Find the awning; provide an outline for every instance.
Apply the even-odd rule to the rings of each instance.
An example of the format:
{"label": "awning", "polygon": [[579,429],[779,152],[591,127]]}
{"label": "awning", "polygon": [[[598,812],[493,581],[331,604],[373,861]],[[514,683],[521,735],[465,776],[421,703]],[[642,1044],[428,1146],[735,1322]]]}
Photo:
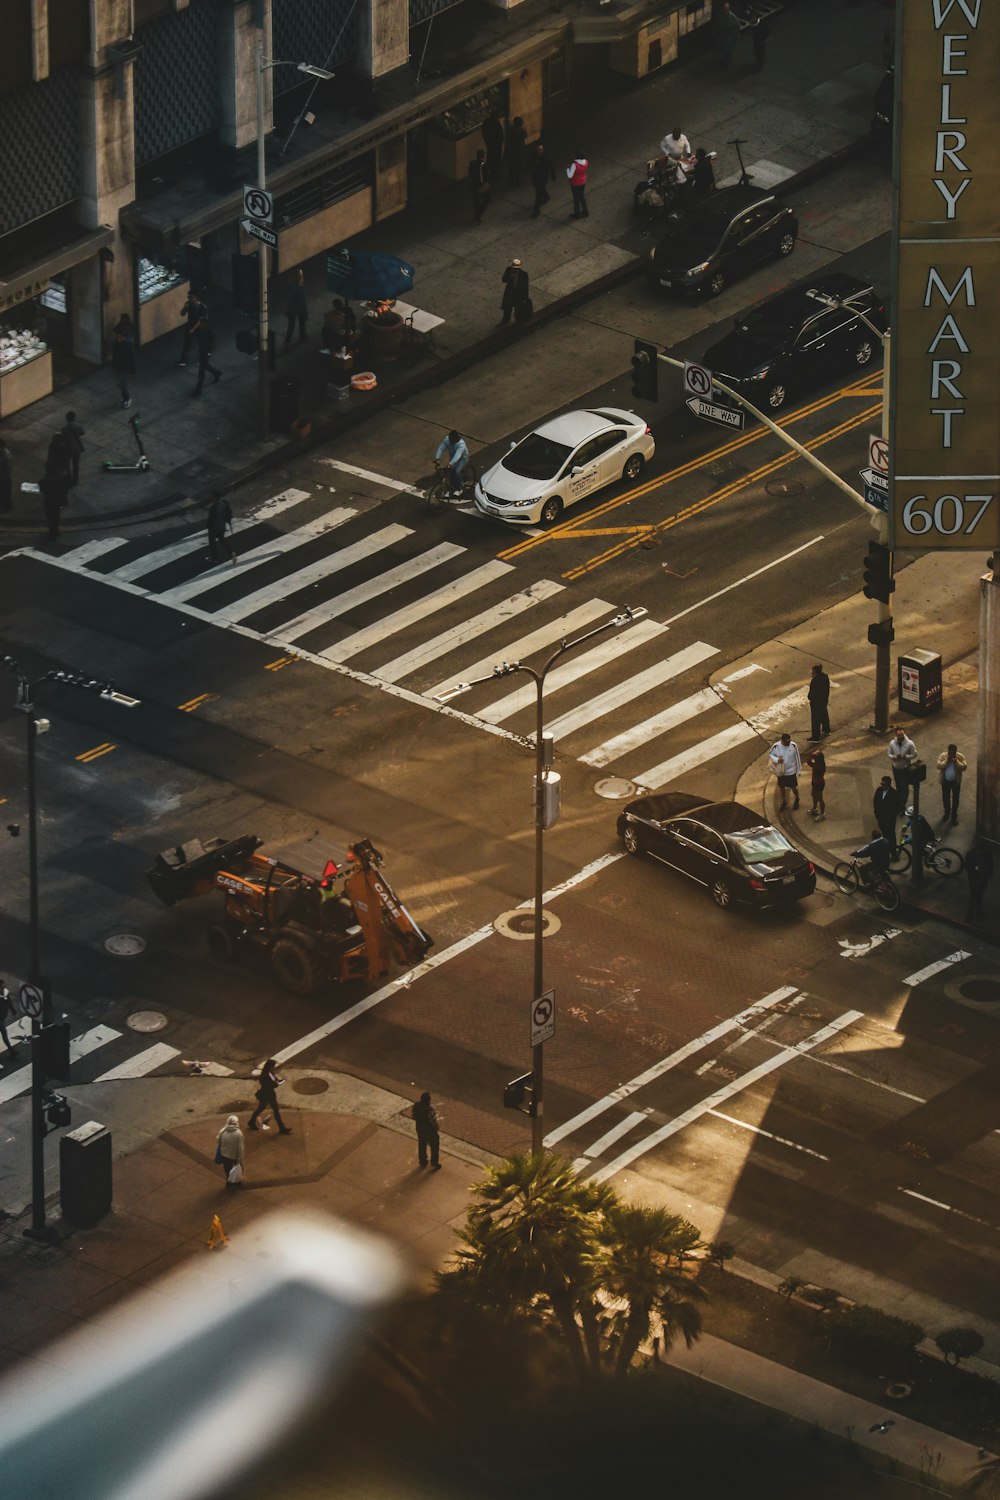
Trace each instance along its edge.
{"label": "awning", "polygon": [[68,243],[53,246],[46,251],[36,248],[31,259],[12,267],[0,267],[0,311],[4,311],[19,302],[38,294],[52,278],[98,254],[100,250],[113,243],[116,234],[111,227],[103,226],[98,230],[89,231]]}

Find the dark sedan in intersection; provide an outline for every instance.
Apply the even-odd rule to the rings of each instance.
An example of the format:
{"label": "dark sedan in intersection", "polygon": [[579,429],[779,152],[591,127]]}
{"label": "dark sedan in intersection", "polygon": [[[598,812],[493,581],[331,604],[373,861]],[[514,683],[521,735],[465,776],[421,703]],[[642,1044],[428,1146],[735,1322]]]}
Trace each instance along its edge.
{"label": "dark sedan in intersection", "polygon": [[652,285],[687,296],[718,295],[726,285],[768,258],[789,256],[795,248],[799,224],[793,210],[771,192],[747,186],[733,186],[716,191],[698,205],[679,214],[668,236],[650,252],[649,272]]}
{"label": "dark sedan in intersection", "polygon": [[807,388],[849,370],[863,371],[881,352],[881,338],[858,314],[863,314],[882,333],[887,325],[884,302],[871,285],[848,273],[839,272],[816,278],[809,285],[780,293],[735,321],[734,329],[707,350],[701,363],[759,409],[774,411],[784,406],[790,392]]}
{"label": "dark sedan in intersection", "polygon": [[707,889],[720,909],[739,904],[761,909],[790,904],[814,893],[816,882],[815,868],[781,833],[756,812],[736,802],[711,802],[689,793],[651,793],[627,804],[617,819],[617,832],[630,854],[652,856]]}

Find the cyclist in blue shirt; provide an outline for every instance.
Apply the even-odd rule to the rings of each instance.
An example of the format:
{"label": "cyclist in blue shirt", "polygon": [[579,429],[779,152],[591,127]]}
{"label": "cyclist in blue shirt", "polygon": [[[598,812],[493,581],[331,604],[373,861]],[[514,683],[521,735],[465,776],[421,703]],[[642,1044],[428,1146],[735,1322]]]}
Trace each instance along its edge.
{"label": "cyclist in blue shirt", "polygon": [[435,461],[437,465],[446,464],[452,498],[458,498],[462,493],[462,474],[470,458],[469,450],[464,440],[456,430],[451,430],[438,446],[435,456]]}
{"label": "cyclist in blue shirt", "polygon": [[893,846],[888,839],[881,835],[878,830],[873,830],[873,837],[870,843],[852,852],[852,857],[869,862],[861,867],[860,872],[866,883],[870,884],[888,874],[893,853]]}

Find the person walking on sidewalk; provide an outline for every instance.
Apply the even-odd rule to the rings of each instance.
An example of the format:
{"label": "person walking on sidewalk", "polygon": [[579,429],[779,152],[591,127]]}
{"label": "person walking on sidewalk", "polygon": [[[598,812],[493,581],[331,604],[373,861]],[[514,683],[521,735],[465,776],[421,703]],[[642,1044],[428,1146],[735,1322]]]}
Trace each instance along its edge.
{"label": "person walking on sidewalk", "polygon": [[798,779],[802,766],[799,748],[788,732],[784,732],[772,747],[769,753],[769,760],[781,791],[781,799],[778,810],[785,811],[787,803],[787,794],[790,789],[794,796],[793,810],[798,810],[800,802]]}
{"label": "person walking on sidewalk", "polygon": [[519,188],[521,184],[527,139],[527,133],[522,117],[517,116],[507,122],[505,140],[504,157],[507,167],[509,186],[513,189]]}
{"label": "person walking on sidewalk", "polygon": [[543,145],[540,141],[535,147],[529,166],[529,172],[535,192],[535,200],[531,214],[531,218],[537,218],[543,206],[550,201],[549,185],[555,178],[555,168]]}
{"label": "person walking on sidewalk", "polygon": [[235,564],[235,553],[226,536],[227,529],[232,530],[232,512],[228,500],[218,491],[213,490],[207,518],[207,535],[210,559],[214,562],[218,560],[217,549],[220,547],[231,563]]}
{"label": "person walking on sidewalk", "polygon": [[304,272],[300,267],[296,273],[295,279],[289,291],[286,306],[287,325],[284,346],[286,350],[290,347],[296,322],[299,329],[299,343],[306,340],[306,327],[309,313],[307,296],[304,284]]}
{"label": "person walking on sidewalk", "polygon": [[896,848],[896,824],[902,806],[899,796],[893,786],[892,777],[887,775],[882,777],[873,797],[873,809],[876,821],[883,836],[892,844],[894,852]]}
{"label": "person walking on sidewalk", "polygon": [[489,203],[490,189],[486,166],[485,150],[479,149],[474,160],[469,163],[468,178],[472,203],[473,219],[476,224],[481,222],[482,215]]}
{"label": "person walking on sidewalk", "polygon": [[994,874],[994,861],[992,852],[981,837],[977,837],[965,856],[965,867],[969,888],[969,899],[966,920],[980,919],[984,917],[983,903],[986,890]]}
{"label": "person walking on sidewalk", "polygon": [[811,720],[810,741],[817,742],[821,737],[830,734],[829,711],[830,679],[820,663],[812,667],[808,693]]}
{"label": "person walking on sidewalk", "polygon": [[814,750],[807,755],[806,763],[811,769],[811,789],[812,805],[808,814],[817,821],[823,821],[825,817],[825,802],[824,798],[826,770],[826,763],[824,754],[822,750]]}
{"label": "person walking on sidewalk", "polygon": [[439,1153],[440,1147],[440,1135],[437,1115],[431,1101],[431,1094],[426,1091],[421,1094],[420,1100],[412,1106],[411,1115],[416,1124],[419,1168],[425,1168],[428,1163],[428,1150],[430,1154],[430,1167],[433,1172],[440,1169]]}
{"label": "person walking on sidewalk", "polygon": [[198,328],[208,317],[207,307],[198,294],[191,290],[180,312],[187,318],[184,330],[181,354],[177,363],[180,368],[186,367],[188,354],[191,344],[196,338]]}
{"label": "person walking on sidewalk", "polygon": [[223,373],[211,365],[211,357],[216,347],[216,336],[206,316],[199,326],[196,335],[198,354],[198,380],[191,393],[192,397],[200,397],[206,373],[212,373],[214,383],[218,383]]}
{"label": "person walking on sidewalk", "polygon": [[566,175],[570,184],[573,203],[573,209],[569,217],[574,219],[589,218],[589,212],[586,200],[586,189],[589,163],[586,158],[576,157],[566,169]]}
{"label": "person walking on sidewalk", "polygon": [[76,486],[79,481],[80,458],[84,450],[83,438],[86,430],[76,421],[76,412],[70,411],[66,413],[66,419],[61,432],[64,439],[67,452],[71,486]]}
{"label": "person walking on sidewalk", "polygon": [[292,1130],[284,1125],[280,1112],[277,1099],[277,1088],[284,1080],[278,1077],[275,1059],[269,1057],[263,1065],[259,1077],[259,1086],[257,1092],[257,1106],[248,1124],[248,1129],[258,1129],[257,1120],[265,1110],[270,1109],[278,1125],[280,1134],[291,1134]]}
{"label": "person walking on sidewalk", "polygon": [[124,410],[131,406],[128,376],[135,373],[135,333],[131,318],[127,313],[123,313],[112,330],[112,364],[116,374],[121,395],[121,405]]}
{"label": "person walking on sidewalk", "polygon": [[237,1163],[241,1169],[240,1179],[241,1181],[245,1152],[245,1144],[243,1132],[240,1128],[238,1118],[235,1114],[230,1114],[225,1125],[218,1131],[215,1161],[222,1167],[227,1187],[240,1185],[230,1180],[230,1174]]}
{"label": "person walking on sidewalk", "polygon": [[12,495],[13,482],[12,465],[12,456],[9,448],[4,440],[0,437],[0,513],[8,513],[13,509]]}
{"label": "person walking on sidewalk", "polygon": [[958,751],[956,744],[949,744],[946,750],[939,755],[937,762],[938,775],[941,788],[944,819],[950,818],[952,825],[957,824],[962,778],[967,766],[964,756]]}
{"label": "person walking on sidewalk", "polygon": [[519,258],[514,258],[502,274],[503,291],[501,304],[502,316],[500,322],[501,326],[509,324],[512,314],[519,323],[524,315],[521,311],[529,301],[529,278]]}
{"label": "person walking on sidewalk", "polygon": [[46,461],[46,467],[39,485],[42,496],[45,516],[48,524],[48,542],[54,542],[59,536],[61,511],[67,503],[69,488],[69,472],[67,456],[61,434],[56,433],[50,443]]}
{"label": "person walking on sidewalk", "polygon": [[486,119],[481,128],[481,134],[486,150],[486,176],[491,182],[499,176],[503,153],[505,137],[504,125],[499,111],[493,110]]}
{"label": "person walking on sidewalk", "polygon": [[4,981],[0,980],[0,1035],[8,1052],[12,1057],[16,1055],[15,1045],[11,1043],[7,1029],[8,1022],[16,1019],[16,1013],[11,995]]}
{"label": "person walking on sidewalk", "polygon": [[723,0],[723,5],[714,25],[714,35],[715,45],[720,57],[721,66],[726,69],[730,66],[741,32],[740,21],[732,11],[729,0]]}
{"label": "person walking on sidewalk", "polygon": [[909,768],[918,758],[917,748],[913,740],[908,737],[902,727],[898,727],[894,736],[890,741],[887,752],[893,772],[896,791],[900,799],[901,807],[906,805],[909,782]]}

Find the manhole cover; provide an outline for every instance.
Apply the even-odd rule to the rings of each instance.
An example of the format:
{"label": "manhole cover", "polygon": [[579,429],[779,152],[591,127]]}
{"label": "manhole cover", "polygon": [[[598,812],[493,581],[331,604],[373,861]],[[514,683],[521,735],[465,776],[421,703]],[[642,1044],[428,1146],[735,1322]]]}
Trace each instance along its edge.
{"label": "manhole cover", "polygon": [[621,800],[638,794],[638,787],[634,782],[618,777],[608,777],[601,780],[596,784],[594,789],[597,795],[608,800]]}
{"label": "manhole cover", "polygon": [[126,1020],[127,1026],[134,1031],[141,1033],[153,1033],[164,1030],[168,1023],[167,1018],[164,1014],[154,1011],[147,1010],[132,1013]]}
{"label": "manhole cover", "polygon": [[298,1079],[291,1084],[292,1090],[303,1095],[318,1095],[328,1090],[329,1086],[328,1082],[321,1078],[312,1076]]}
{"label": "manhole cover", "polygon": [[767,493],[776,497],[792,497],[800,495],[804,492],[804,485],[800,482],[792,480],[774,480],[767,483],[765,487]]}
{"label": "manhole cover", "polygon": [[987,1003],[991,1004],[1000,1002],[1000,979],[985,977],[973,977],[959,982],[959,989],[964,998],[975,1003]]}
{"label": "manhole cover", "polygon": [[135,956],[143,952],[146,947],[146,941],[137,935],[127,934],[118,934],[107,938],[104,944],[106,951],[115,956],[128,957]]}
{"label": "manhole cover", "polygon": [[[494,929],[500,934],[516,941],[532,941],[535,935],[534,911],[529,909],[516,909],[502,914],[494,920]],[[561,926],[560,920],[550,911],[542,911],[542,938],[549,937],[559,931]]]}

